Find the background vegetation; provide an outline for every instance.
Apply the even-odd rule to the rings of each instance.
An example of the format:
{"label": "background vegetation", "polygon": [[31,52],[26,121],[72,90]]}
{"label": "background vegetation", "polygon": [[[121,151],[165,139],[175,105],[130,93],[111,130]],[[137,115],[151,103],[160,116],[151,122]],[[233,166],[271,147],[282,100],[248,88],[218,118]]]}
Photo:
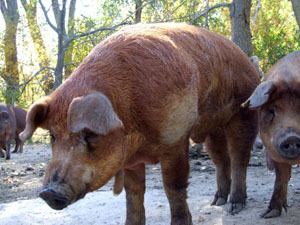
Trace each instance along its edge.
{"label": "background vegetation", "polygon": [[[67,78],[83,59],[97,43],[126,24],[170,21],[187,23],[206,28],[230,38],[238,44],[249,56],[254,55],[258,56],[260,60],[260,65],[264,72],[267,72],[271,65],[288,53],[300,49],[300,34],[296,15],[300,19],[300,6],[299,0],[205,0],[95,0],[88,1],[61,0],[0,0],[1,15],[0,24],[0,101],[19,105],[26,108],[35,100],[54,90],[63,80]],[[243,25],[234,26],[234,15],[241,5],[249,8],[250,14],[244,21],[251,31],[250,40],[243,36],[248,30],[235,32]],[[244,42],[239,44],[237,37]],[[247,46],[244,50],[242,46]]]}

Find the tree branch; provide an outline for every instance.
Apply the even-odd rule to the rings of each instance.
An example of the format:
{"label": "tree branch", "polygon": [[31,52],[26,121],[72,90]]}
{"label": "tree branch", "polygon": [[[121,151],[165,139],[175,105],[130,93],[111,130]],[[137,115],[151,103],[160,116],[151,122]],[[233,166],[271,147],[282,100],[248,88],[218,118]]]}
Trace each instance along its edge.
{"label": "tree branch", "polygon": [[227,8],[231,7],[231,3],[221,3],[217,4],[208,8],[207,8],[204,10],[200,12],[194,14],[192,19],[192,23],[193,22],[200,17],[201,17],[207,14],[211,11],[218,8],[225,7],[229,7]]}
{"label": "tree branch", "polygon": [[54,0],[50,1],[52,2],[52,7],[54,14],[56,22],[57,26],[58,25],[61,18],[60,19],[61,9],[60,11],[58,0]]}
{"label": "tree branch", "polygon": [[41,0],[39,0],[39,2],[41,6],[43,12],[47,22],[52,29],[57,33],[58,33],[58,31],[57,27],[53,25],[53,24],[50,20],[48,16],[48,14],[47,10],[46,10],[44,5],[43,4]]}
{"label": "tree branch", "polygon": [[3,15],[5,18],[7,15],[7,8],[5,4],[4,0],[0,0],[0,8]]}
{"label": "tree branch", "polygon": [[[44,67],[42,68],[36,72],[26,81],[21,84],[18,85],[18,88],[21,88],[22,87],[21,93],[23,93],[27,84],[28,84],[36,77],[42,72],[46,70],[53,70],[54,72],[54,68],[50,67]],[[44,78],[45,77],[41,78],[44,79]]]}
{"label": "tree branch", "polygon": [[121,26],[127,25],[131,24],[127,22],[123,22],[121,23],[111,27],[101,27],[97,29],[87,32],[75,35],[74,36],[69,38],[64,45],[65,50],[71,42],[77,39],[94,34],[99,32],[106,31],[112,31],[117,30],[115,29]]}
{"label": "tree branch", "polygon": [[255,10],[255,11],[252,22],[252,28],[254,26],[258,15],[258,13],[261,7],[261,2],[262,1],[258,0],[257,3]]}
{"label": "tree branch", "polygon": [[69,36],[74,35],[74,28],[75,22],[74,20],[75,14],[76,0],[71,0],[69,7],[68,23],[68,28],[67,32]]}
{"label": "tree branch", "polygon": [[21,0],[21,2],[25,10],[25,12],[28,8],[28,4],[26,0]]}

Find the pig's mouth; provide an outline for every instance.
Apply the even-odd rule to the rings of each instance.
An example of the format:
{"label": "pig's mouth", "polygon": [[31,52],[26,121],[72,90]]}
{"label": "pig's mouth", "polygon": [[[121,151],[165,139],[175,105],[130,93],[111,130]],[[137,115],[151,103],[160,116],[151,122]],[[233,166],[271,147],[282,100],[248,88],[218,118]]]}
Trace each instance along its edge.
{"label": "pig's mouth", "polygon": [[50,207],[56,210],[61,210],[69,205],[71,202],[68,198],[61,194],[57,192],[50,188],[45,188],[47,189],[42,190],[39,195]]}
{"label": "pig's mouth", "polygon": [[52,208],[56,210],[61,210],[65,208],[69,205],[81,199],[86,195],[87,191],[84,191],[80,193],[77,197],[73,199],[69,198],[65,195],[58,192],[51,188],[45,188],[40,192],[39,197],[40,197]]}

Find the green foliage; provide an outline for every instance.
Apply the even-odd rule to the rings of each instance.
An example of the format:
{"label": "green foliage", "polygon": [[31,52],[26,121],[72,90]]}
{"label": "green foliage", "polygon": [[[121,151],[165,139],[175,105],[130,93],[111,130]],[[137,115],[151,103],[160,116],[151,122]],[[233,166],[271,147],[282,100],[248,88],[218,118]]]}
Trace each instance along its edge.
{"label": "green foliage", "polygon": [[[290,0],[261,0],[261,7],[255,24],[252,28],[254,54],[260,58],[262,68],[265,72],[279,59],[290,52],[295,51],[300,49],[300,32],[295,19]],[[205,16],[197,17],[196,15],[206,9],[206,1],[190,0],[143,0],[142,22],[165,22],[169,21],[178,22],[183,22],[207,28],[215,32],[230,38],[231,34],[230,17],[229,7],[223,7],[212,10]],[[0,102],[17,100],[18,104],[26,108],[33,102],[44,95],[43,88],[42,74],[32,78],[32,76],[40,69],[36,54],[33,49],[32,40],[28,39],[29,33],[25,17],[21,15],[19,27],[18,49],[25,49],[26,52],[19,51],[19,56],[20,78],[20,84],[30,81],[25,88],[21,87],[18,91],[8,87],[4,81],[0,79]],[[90,7],[97,7],[98,11],[96,15],[91,15],[87,17],[80,16],[75,18],[74,24],[76,33],[84,33],[100,27],[111,27],[125,21],[133,23],[135,20],[136,0],[96,0],[86,3]],[[104,38],[113,33],[113,31],[104,31],[81,38],[73,42],[72,62],[68,66],[73,70],[78,66],[83,59],[91,50],[96,45]],[[50,67],[54,67],[56,58],[55,54],[57,46],[55,40],[51,44],[51,49],[47,49],[48,53],[52,51],[50,58]],[[4,66],[4,47],[3,42],[0,42],[0,73]],[[209,7],[221,3],[229,3],[233,0],[208,0]],[[41,27],[41,32],[45,42],[49,41],[49,30],[45,30],[45,25]],[[257,0],[252,0],[252,9],[251,22],[254,14]],[[41,25],[46,23],[42,17],[38,17],[39,23]],[[3,40],[3,33],[0,33],[0,39]],[[50,75],[53,71],[47,71]],[[47,29],[51,29],[46,24]],[[52,33],[53,37],[55,37],[55,33]]]}
{"label": "green foliage", "polygon": [[252,29],[253,38],[254,54],[258,56],[261,60],[261,66],[264,72],[267,72],[269,68],[281,58],[289,53],[300,49],[300,33],[293,13],[292,8],[290,1],[286,0],[275,0],[271,1],[267,0],[262,0],[262,7],[259,13],[256,24]]}

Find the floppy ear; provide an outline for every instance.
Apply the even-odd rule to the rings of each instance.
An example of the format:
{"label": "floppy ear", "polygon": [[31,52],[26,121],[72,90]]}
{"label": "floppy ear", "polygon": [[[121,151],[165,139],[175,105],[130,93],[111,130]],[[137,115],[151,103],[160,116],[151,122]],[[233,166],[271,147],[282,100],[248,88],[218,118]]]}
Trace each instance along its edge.
{"label": "floppy ear", "polygon": [[34,132],[39,125],[43,122],[46,117],[48,110],[48,104],[46,100],[45,99],[43,100],[38,101],[40,102],[35,103],[30,107],[26,116],[26,125],[24,131],[19,134],[19,136],[20,140],[24,142],[26,140],[31,137]]}
{"label": "floppy ear", "polygon": [[74,133],[78,133],[82,131],[87,130],[96,134],[106,135],[112,130],[123,126],[122,122],[114,111],[111,103],[109,99],[104,95],[98,92],[96,92],[85,96],[74,98],[71,103],[68,110],[68,125],[70,132]]}
{"label": "floppy ear", "polygon": [[258,86],[257,87],[252,94],[241,106],[245,108],[247,107],[251,109],[254,109],[260,107],[265,104],[269,100],[272,93],[275,89],[276,88],[274,83],[271,81],[264,81]]}

